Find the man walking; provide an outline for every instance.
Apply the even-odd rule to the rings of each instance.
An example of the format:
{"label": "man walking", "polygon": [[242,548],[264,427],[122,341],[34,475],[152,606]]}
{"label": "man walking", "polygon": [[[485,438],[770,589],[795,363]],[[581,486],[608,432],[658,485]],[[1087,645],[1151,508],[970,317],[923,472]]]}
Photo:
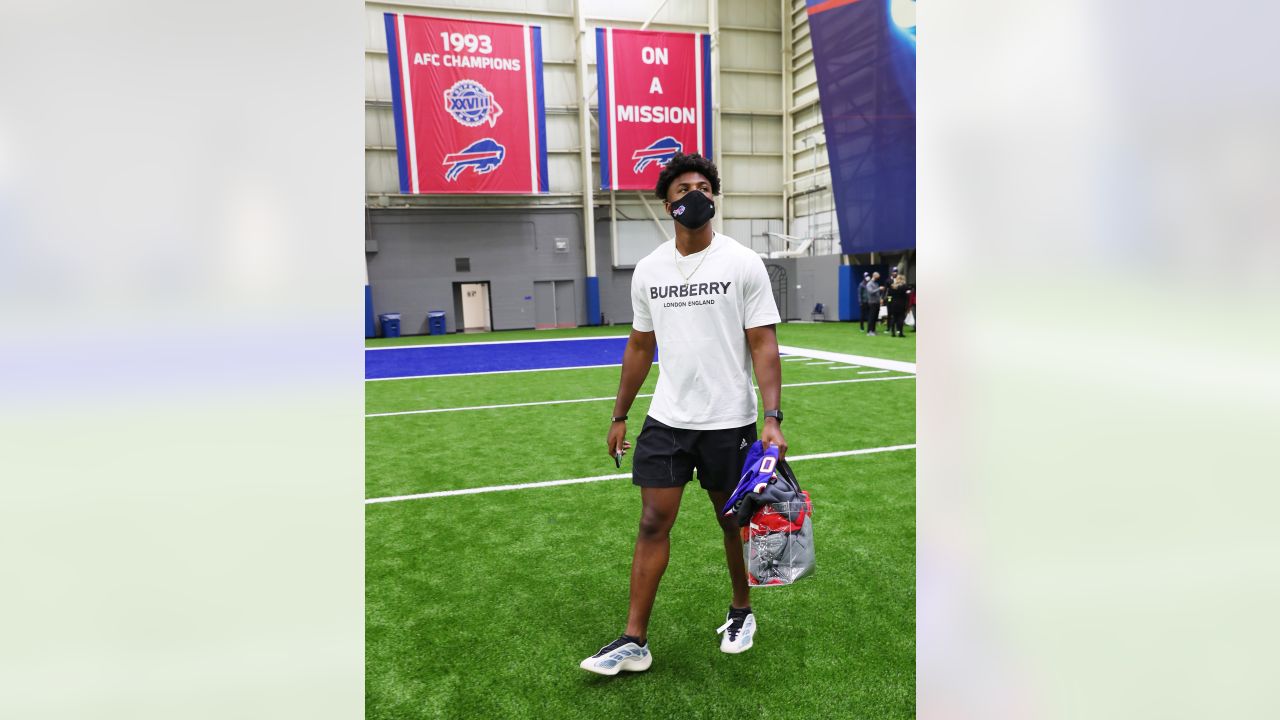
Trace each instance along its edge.
{"label": "man walking", "polygon": [[699,155],[676,154],[662,171],[655,190],[675,224],[675,240],[664,243],[637,264],[632,279],[633,326],[623,357],[621,378],[607,440],[609,455],[618,457],[632,446],[626,439],[627,414],[652,365],[655,347],[661,346],[660,375],[649,410],[636,441],[632,482],[639,487],[642,510],[631,569],[629,606],[624,634],[581,662],[582,669],[606,675],[649,669],[653,658],[647,639],[650,614],[670,553],[669,536],[686,486],[696,473],[721,527],[732,594],[719,649],[734,654],[751,648],[756,628],[739,530],[734,521],[719,514],[737,482],[748,448],[756,439],[757,404],[751,377],[753,369],[766,410],[760,440],[786,451],[780,406],[781,371],[775,326],[780,320],[766,269],[758,255],[731,238],[714,232],[710,226],[721,184],[716,165]]}
{"label": "man walking", "polygon": [[859,306],[860,313],[859,314],[860,330],[865,331],[866,327],[867,311],[868,306],[866,288],[870,278],[869,273],[865,272],[858,288]]}
{"label": "man walking", "polygon": [[872,274],[867,286],[868,306],[868,327],[867,336],[873,336],[877,335],[875,331],[877,326],[882,295],[882,289],[878,282],[880,274],[876,272]]}

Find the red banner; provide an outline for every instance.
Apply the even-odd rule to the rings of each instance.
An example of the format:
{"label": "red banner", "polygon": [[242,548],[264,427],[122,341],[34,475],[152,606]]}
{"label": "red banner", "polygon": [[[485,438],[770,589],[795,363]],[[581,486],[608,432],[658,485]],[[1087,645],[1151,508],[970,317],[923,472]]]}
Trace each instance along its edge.
{"label": "red banner", "polygon": [[535,193],[548,191],[545,118],[540,31],[538,26],[469,21],[386,13],[385,18],[393,96],[401,193]]}
{"label": "red banner", "polygon": [[712,156],[710,38],[707,34],[660,32],[599,28],[596,32],[602,188],[653,191],[662,167],[677,151]]}

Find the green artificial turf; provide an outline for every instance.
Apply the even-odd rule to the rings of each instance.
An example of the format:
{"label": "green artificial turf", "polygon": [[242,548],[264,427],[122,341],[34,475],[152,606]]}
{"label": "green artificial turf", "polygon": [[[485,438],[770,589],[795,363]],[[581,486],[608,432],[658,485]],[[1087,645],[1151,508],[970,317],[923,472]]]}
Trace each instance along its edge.
{"label": "green artificial turf", "polygon": [[[755,647],[739,657],[720,653],[715,628],[722,624],[730,593],[720,534],[704,491],[690,485],[672,537],[672,557],[649,627],[655,665],[645,673],[606,678],[580,671],[577,663],[621,632],[625,618],[629,567],[640,507],[638,492],[628,479],[366,505],[366,701],[368,718],[585,718],[621,714],[658,718],[905,717],[914,716],[914,450],[796,461],[795,472],[814,500],[818,572],[793,586],[754,590],[753,603],[760,625]],[[603,446],[620,368],[604,368],[367,382],[367,413],[595,398],[587,402],[366,418],[367,497],[626,473],[630,455],[618,471]],[[914,378],[804,359],[783,362],[783,384],[859,379],[865,381],[783,388],[790,456],[914,443]],[[850,342],[847,323],[781,326],[783,344],[869,355],[873,352]],[[632,408],[628,436],[633,442],[650,400],[641,397]],[[641,393],[651,392],[659,371],[655,365]],[[513,339],[505,332],[480,337]]]}

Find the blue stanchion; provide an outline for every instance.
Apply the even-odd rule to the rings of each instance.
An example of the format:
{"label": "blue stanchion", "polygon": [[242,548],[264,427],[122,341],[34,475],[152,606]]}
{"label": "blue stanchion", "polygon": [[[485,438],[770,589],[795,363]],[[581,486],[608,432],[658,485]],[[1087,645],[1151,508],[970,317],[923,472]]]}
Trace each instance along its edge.
{"label": "blue stanchion", "polygon": [[601,324],[601,314],[598,277],[592,276],[586,277],[586,289],[587,325],[596,326]]}

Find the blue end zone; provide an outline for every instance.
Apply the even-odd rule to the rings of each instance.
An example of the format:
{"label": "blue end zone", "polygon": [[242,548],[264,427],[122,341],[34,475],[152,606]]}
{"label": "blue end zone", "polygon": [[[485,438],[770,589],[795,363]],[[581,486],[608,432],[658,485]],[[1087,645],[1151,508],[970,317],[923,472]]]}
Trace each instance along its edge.
{"label": "blue end zone", "polygon": [[375,337],[376,333],[375,329],[374,310],[372,298],[371,285],[365,285],[365,337],[370,338]]}
{"label": "blue end zone", "polygon": [[839,265],[838,284],[838,315],[840,321],[855,321],[859,319],[859,314],[856,299],[856,285],[853,281],[855,268],[850,265]]}
{"label": "blue end zone", "polygon": [[598,277],[592,276],[587,276],[586,282],[587,325],[597,326],[601,324],[601,316]]}
{"label": "blue end zone", "polygon": [[379,379],[487,372],[503,372],[589,366],[607,366],[621,363],[627,337],[605,338],[533,342],[488,343],[401,348],[367,349],[365,355],[366,379]]}

